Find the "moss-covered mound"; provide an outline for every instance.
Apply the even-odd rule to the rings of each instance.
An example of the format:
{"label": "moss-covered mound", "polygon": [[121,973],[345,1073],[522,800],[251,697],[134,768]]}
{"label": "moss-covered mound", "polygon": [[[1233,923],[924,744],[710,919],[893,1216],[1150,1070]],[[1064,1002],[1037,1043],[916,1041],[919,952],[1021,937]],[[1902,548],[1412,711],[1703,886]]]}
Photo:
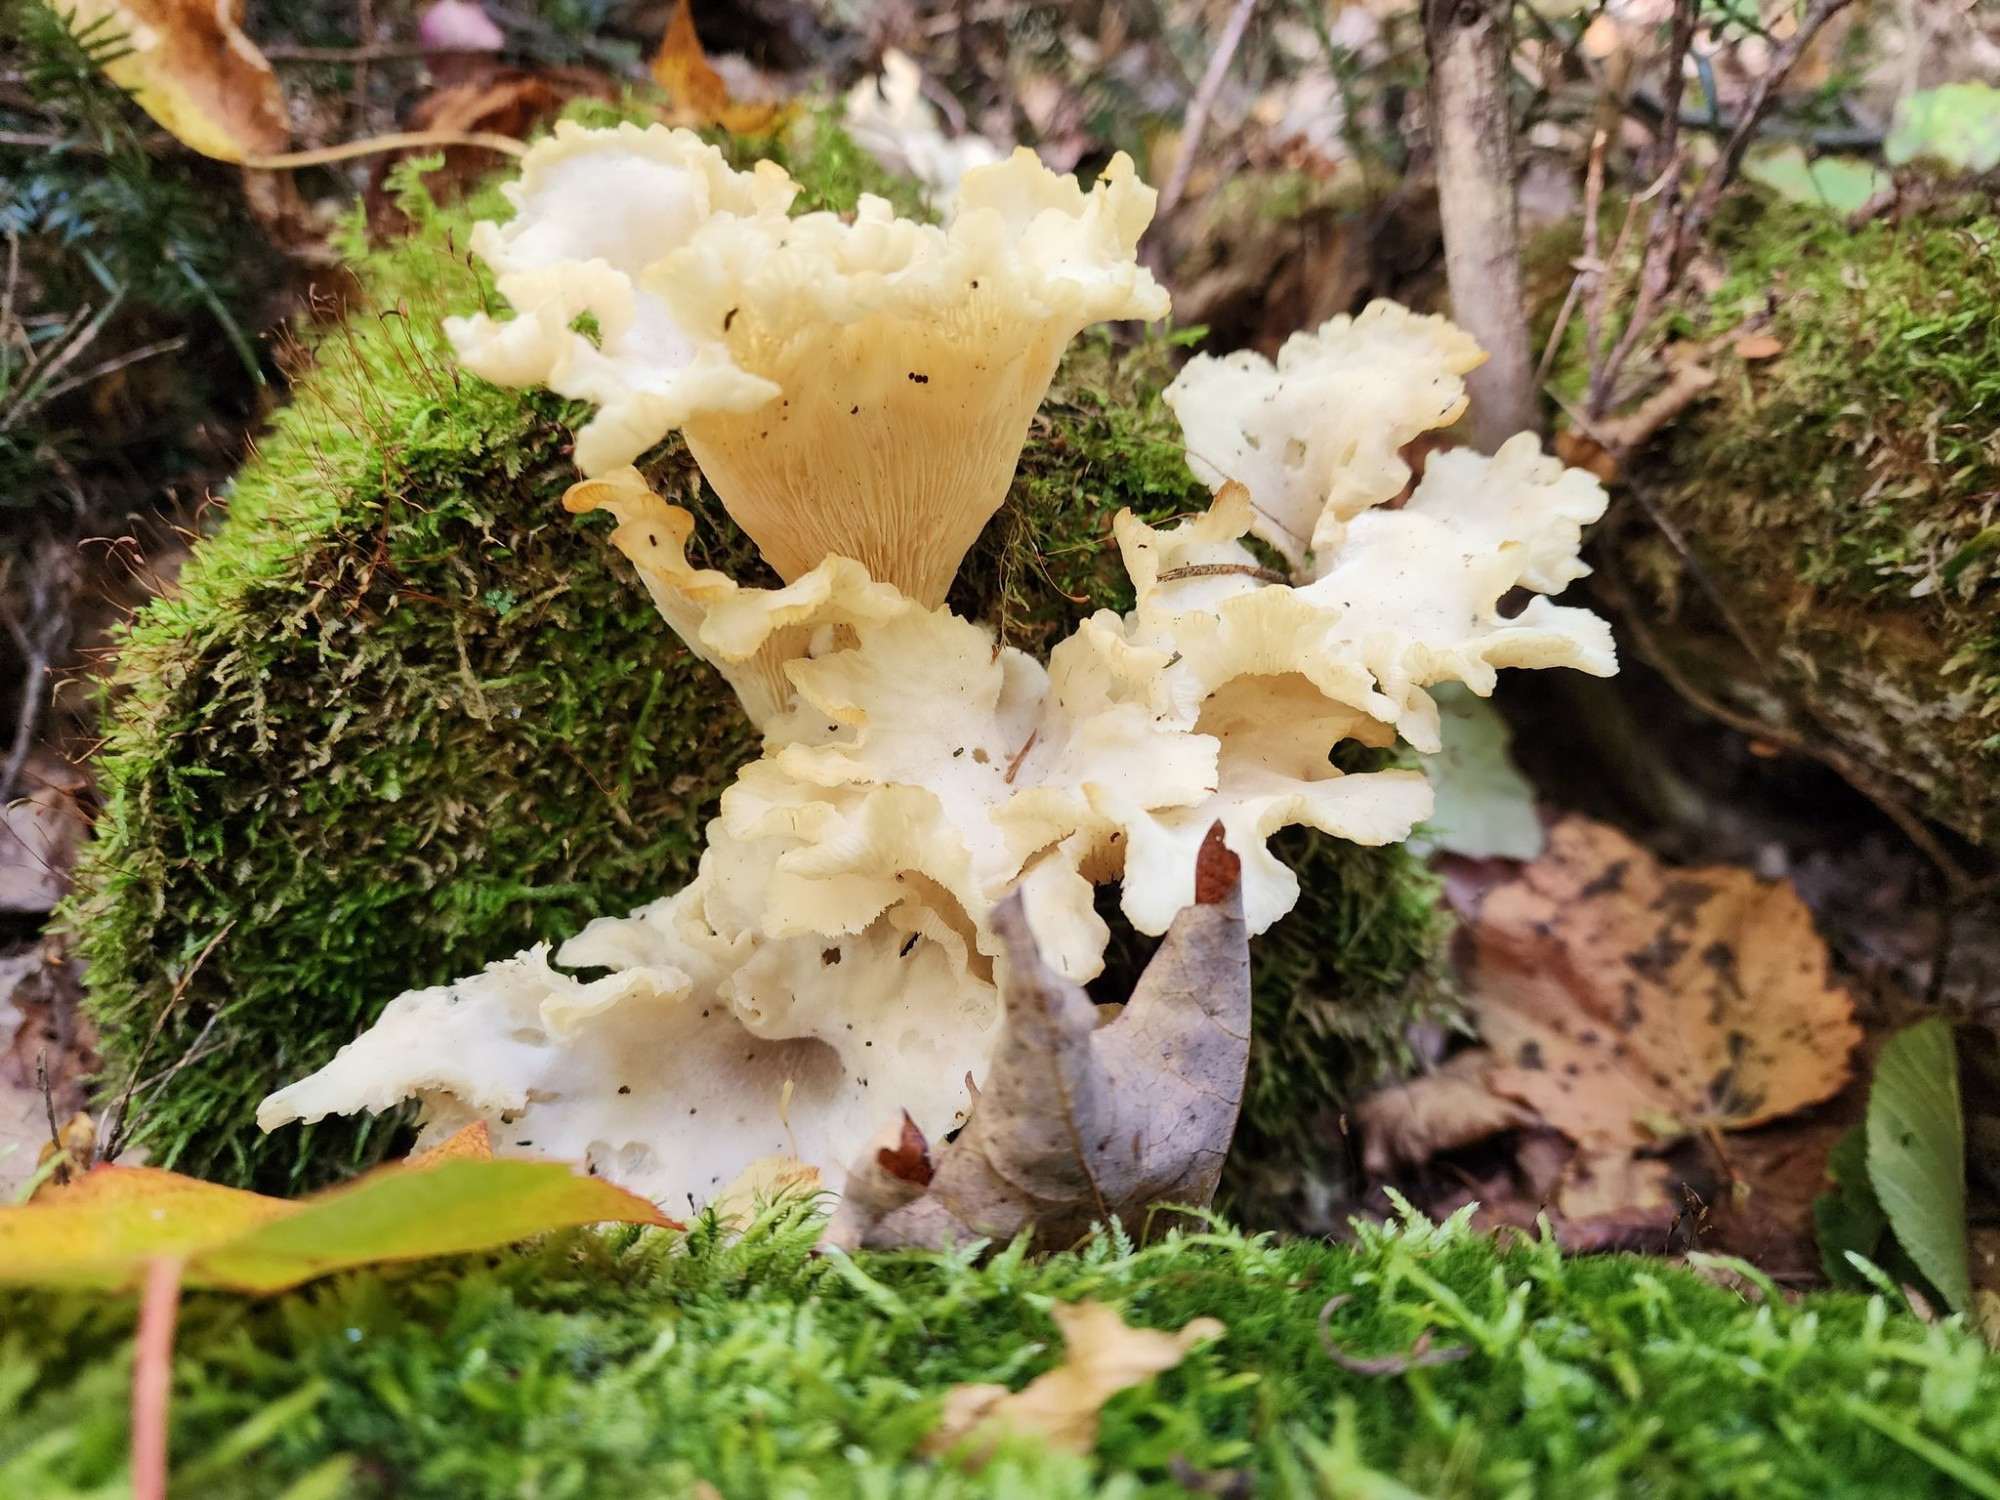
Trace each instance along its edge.
{"label": "moss-covered mound", "polygon": [[[1907,794],[1916,808],[1978,842],[2000,840],[2000,311],[2000,220],[1985,214],[1848,227],[1825,213],[1744,196],[1713,235],[1725,276],[1699,307],[1678,315],[1668,332],[1720,343],[1717,386],[1677,422],[1634,472],[1687,543],[1692,563],[1659,528],[1637,515],[1614,550],[1654,642],[1699,690],[1807,745],[1824,746]],[[1730,352],[1732,329],[1771,333],[1780,352],[1748,362]]]}
{"label": "moss-covered mound", "polygon": [[[72,909],[114,1084],[145,1060],[139,1136],[160,1164],[280,1190],[335,1176],[387,1150],[395,1122],[339,1121],[260,1138],[251,1119],[262,1094],[317,1067],[404,987],[435,983],[683,884],[718,794],[753,743],[732,699],[665,629],[621,559],[560,511],[576,409],[545,395],[502,391],[454,371],[438,322],[491,294],[461,250],[466,224],[503,207],[491,196],[447,213],[412,203],[420,228],[410,241],[358,256],[359,300],[346,321],[315,336],[312,367],[235,484],[223,528],[199,547],[174,596],[148,607],[123,635],[99,769],[105,806]],[[1078,346],[1037,422],[1014,494],[971,558],[953,602],[1033,650],[1096,607],[1130,607],[1108,525],[1126,505],[1153,521],[1204,503],[1157,393],[1171,371],[1171,348],[1158,340],[1119,352],[1103,341]],[[1261,1055],[1286,1061],[1262,1073],[1250,1132],[1298,1138],[1352,1075],[1371,1073],[1413,1005],[1434,999],[1438,922],[1423,871],[1399,851],[1358,851],[1298,840],[1311,869],[1301,910],[1265,942]],[[708,563],[753,578],[756,560],[676,441],[644,461],[655,486],[696,513]],[[872,179],[850,143],[824,128],[789,163],[813,204],[845,209]]]}
{"label": "moss-covered mound", "polygon": [[[1924,1327],[1898,1303],[1834,1293],[1789,1302],[1770,1287],[1744,1295],[1634,1256],[1564,1259],[1550,1244],[1507,1249],[1451,1225],[1369,1231],[1356,1246],[1252,1240],[1225,1231],[1136,1251],[1109,1245],[1035,1262],[1007,1252],[981,1269],[952,1256],[810,1257],[814,1218],[777,1210],[734,1244],[718,1234],[577,1236],[492,1258],[341,1278],[268,1302],[200,1295],[183,1307],[174,1397],[174,1494],[475,1500],[485,1497],[1006,1497],[1231,1495],[1409,1497],[1916,1497],[2000,1494],[2000,1363],[1958,1325]],[[0,1494],[47,1500],[124,1493],[133,1312],[125,1299],[0,1293]],[[1212,1315],[1228,1333],[1155,1382],[1112,1399],[1094,1456],[1063,1455],[1019,1440],[981,1474],[914,1456],[954,1382],[998,1381],[1017,1388],[1059,1357],[1047,1302],[1087,1298],[1116,1306],[1131,1324],[1169,1329]],[[1446,1363],[1398,1363],[1424,1333]],[[1352,1359],[1385,1361],[1369,1374],[1334,1363],[1321,1338]]]}

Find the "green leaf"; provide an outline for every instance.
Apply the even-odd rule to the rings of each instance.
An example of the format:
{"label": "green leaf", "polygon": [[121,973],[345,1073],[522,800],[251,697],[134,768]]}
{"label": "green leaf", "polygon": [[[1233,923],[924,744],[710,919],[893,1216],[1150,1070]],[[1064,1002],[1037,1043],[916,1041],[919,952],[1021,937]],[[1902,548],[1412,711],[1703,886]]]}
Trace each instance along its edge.
{"label": "green leaf", "polygon": [[1846,157],[1821,157],[1809,161],[1798,145],[1753,152],[1743,165],[1744,174],[1789,200],[1811,207],[1822,207],[1843,217],[1852,215],[1877,194],[1892,186],[1890,175],[1864,161]]}
{"label": "green leaf", "polygon": [[1890,162],[1898,165],[1921,160],[1941,166],[1956,174],[1980,174],[2000,166],[2000,90],[1982,81],[1947,85],[1914,93],[1899,103],[1890,133],[1884,143],[1884,154]]}
{"label": "green leaf", "polygon": [[1968,567],[1982,558],[2000,550],[2000,526],[1987,526],[1962,546],[1943,565],[1940,570],[1942,580],[1947,587],[1955,587]]}
{"label": "green leaf", "polygon": [[1430,821],[1406,842],[1421,857],[1440,850],[1475,858],[1500,857],[1529,860],[1541,854],[1546,838],[1535,808],[1534,790],[1510,758],[1510,730],[1494,705],[1457,683],[1439,684],[1431,690],[1440,710],[1441,751],[1424,758],[1423,767],[1435,790],[1435,807]]}
{"label": "green leaf", "polygon": [[1973,1301],[1969,1266],[1965,1172],[1965,1131],[1953,1034],[1943,1019],[1931,1018],[1903,1030],[1888,1043],[1880,1056],[1867,1107],[1867,1168],[1874,1191],[1901,1246],[1955,1312],[1970,1312]]}

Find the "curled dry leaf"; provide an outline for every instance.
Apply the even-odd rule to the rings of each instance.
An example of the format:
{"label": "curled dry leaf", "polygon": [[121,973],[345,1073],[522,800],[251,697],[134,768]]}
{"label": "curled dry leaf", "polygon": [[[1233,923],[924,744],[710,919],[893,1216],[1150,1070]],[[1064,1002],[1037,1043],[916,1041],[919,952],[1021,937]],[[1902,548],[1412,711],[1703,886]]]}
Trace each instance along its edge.
{"label": "curled dry leaf", "polygon": [[112,81],[131,92],[136,102],[179,141],[204,155],[231,163],[282,153],[289,142],[289,126],[282,92],[270,63],[241,30],[242,0],[57,0],[71,30],[98,48],[118,37],[124,39],[103,71]]}
{"label": "curled dry leaf", "polygon": [[1440,1152],[1479,1142],[1508,1129],[1531,1127],[1540,1122],[1534,1112],[1491,1091],[1485,1076],[1494,1059],[1487,1049],[1473,1049],[1458,1054],[1437,1071],[1376,1092],[1355,1106],[1354,1114],[1364,1137],[1364,1168],[1373,1178],[1386,1178],[1398,1168],[1419,1165]]}
{"label": "curled dry leaf", "polygon": [[957,1140],[931,1157],[915,1127],[903,1121],[877,1137],[848,1181],[845,1198],[826,1240],[830,1248],[938,1247],[985,1237],[1004,1241],[1031,1230],[1037,1249],[1062,1249],[1084,1238],[1095,1224],[1117,1222],[1141,1236],[1156,1205],[1205,1206],[1212,1198],[1241,1106],[1250,1027],[1249,961],[1238,864],[1216,825],[1196,863],[1196,902],[1177,916],[1121,1012],[1106,1022],[1084,991],[1043,963],[1016,893],[997,909],[993,922],[1005,945],[1003,1031],[977,1103]]}
{"label": "curled dry leaf", "polygon": [[1859,1033],[1850,997],[1829,978],[1826,949],[1793,887],[1730,866],[1671,871],[1614,829],[1575,816],[1555,825],[1546,853],[1490,892],[1468,921],[1467,1003],[1487,1044],[1437,1073],[1382,1092],[1357,1108],[1375,1173],[1539,1119],[1577,1144],[1556,1198],[1564,1216],[1579,1221],[1674,1215],[1670,1171],[1641,1156],[1689,1134],[1747,1129],[1821,1102],[1845,1086]]}
{"label": "curled dry leaf", "polygon": [[1175,1334],[1129,1327],[1114,1308],[1088,1301],[1071,1305],[1056,1303],[1049,1310],[1063,1336],[1066,1360],[1016,1393],[999,1384],[964,1384],[949,1391],[941,1424],[922,1444],[924,1454],[941,1454],[965,1444],[964,1455],[975,1464],[987,1461],[1000,1438],[1009,1433],[1031,1436],[1055,1450],[1087,1455],[1096,1445],[1100,1409],[1110,1397],[1179,1365],[1193,1345],[1221,1337],[1225,1328],[1216,1318],[1196,1318]]}

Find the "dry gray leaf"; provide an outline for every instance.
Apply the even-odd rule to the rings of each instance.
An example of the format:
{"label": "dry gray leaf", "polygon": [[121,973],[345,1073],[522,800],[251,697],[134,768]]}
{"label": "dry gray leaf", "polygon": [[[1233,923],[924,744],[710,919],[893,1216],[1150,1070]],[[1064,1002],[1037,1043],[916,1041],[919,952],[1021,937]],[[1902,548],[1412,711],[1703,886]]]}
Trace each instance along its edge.
{"label": "dry gray leaf", "polygon": [[1147,1233],[1150,1209],[1163,1204],[1202,1206],[1211,1200],[1239,1113],[1247,1063],[1250,1017],[1249,963],[1237,857],[1226,848],[1218,825],[1209,835],[1197,864],[1197,903],[1178,914],[1122,1011],[1106,1023],[1083,990],[1044,965],[1016,895],[998,907],[992,920],[1005,946],[1003,1031],[978,1102],[958,1140],[937,1152],[934,1170],[912,1126],[883,1133],[855,1174],[827,1243],[845,1248],[937,1247],[982,1238],[1005,1241],[1031,1229],[1036,1249],[1062,1249],[1088,1236],[1093,1224],[1118,1222],[1135,1235]]}

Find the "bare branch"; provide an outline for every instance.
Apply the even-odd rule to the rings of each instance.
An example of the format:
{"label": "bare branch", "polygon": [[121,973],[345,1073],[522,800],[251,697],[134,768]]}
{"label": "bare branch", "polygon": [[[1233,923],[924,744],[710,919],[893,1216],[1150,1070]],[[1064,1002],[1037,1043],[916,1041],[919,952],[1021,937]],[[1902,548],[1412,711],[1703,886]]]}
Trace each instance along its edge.
{"label": "bare branch", "polygon": [[1258,0],[1237,0],[1200,81],[1186,116],[1175,160],[1158,202],[1158,216],[1163,219],[1172,212],[1184,194],[1209,116]]}

